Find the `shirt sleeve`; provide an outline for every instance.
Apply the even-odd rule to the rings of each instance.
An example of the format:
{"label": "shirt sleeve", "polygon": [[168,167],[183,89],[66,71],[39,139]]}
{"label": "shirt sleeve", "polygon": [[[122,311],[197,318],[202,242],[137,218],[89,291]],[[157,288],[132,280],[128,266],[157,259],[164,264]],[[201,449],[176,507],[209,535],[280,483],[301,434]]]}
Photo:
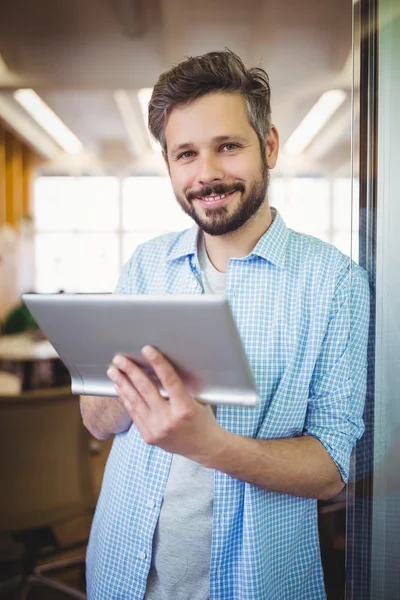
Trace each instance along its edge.
{"label": "shirt sleeve", "polygon": [[330,318],[320,353],[316,362],[311,381],[309,398],[305,424],[305,435],[311,435],[321,442],[337,466],[344,482],[348,482],[351,451],[364,432],[363,414],[366,391],[368,329],[370,308],[368,279],[365,271],[353,262],[338,278],[333,299]]}

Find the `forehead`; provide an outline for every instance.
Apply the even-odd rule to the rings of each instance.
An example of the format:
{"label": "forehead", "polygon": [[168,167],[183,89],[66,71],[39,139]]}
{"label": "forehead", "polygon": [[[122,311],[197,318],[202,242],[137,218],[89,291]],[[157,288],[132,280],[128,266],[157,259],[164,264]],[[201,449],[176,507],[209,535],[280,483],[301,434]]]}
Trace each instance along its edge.
{"label": "forehead", "polygon": [[248,120],[245,101],[241,95],[236,93],[210,93],[195,100],[187,105],[174,108],[166,120],[165,133],[168,150],[174,146],[189,143],[201,143],[218,136],[241,135],[247,137],[256,135]]}

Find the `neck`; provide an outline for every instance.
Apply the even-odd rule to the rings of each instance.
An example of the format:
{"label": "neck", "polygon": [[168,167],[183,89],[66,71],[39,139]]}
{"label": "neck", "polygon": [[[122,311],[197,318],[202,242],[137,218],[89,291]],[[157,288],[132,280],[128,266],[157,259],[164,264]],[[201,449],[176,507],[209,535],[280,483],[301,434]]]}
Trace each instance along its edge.
{"label": "neck", "polygon": [[256,245],[259,240],[269,228],[272,222],[272,216],[268,201],[267,199],[254,216],[239,229],[229,234],[218,236],[212,236],[208,234],[204,233],[204,241],[208,256],[211,262],[216,269],[221,272],[226,272],[230,258],[242,258],[248,255]]}

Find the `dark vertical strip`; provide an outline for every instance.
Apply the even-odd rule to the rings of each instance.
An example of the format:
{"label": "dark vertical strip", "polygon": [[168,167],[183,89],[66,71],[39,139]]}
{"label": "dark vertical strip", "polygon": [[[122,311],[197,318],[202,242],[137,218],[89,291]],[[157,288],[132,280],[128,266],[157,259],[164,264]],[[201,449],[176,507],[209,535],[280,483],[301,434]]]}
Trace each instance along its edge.
{"label": "dark vertical strip", "polygon": [[347,569],[346,600],[370,600],[371,594],[372,497],[373,493],[374,411],[375,332],[376,300],[376,243],[377,221],[377,148],[378,74],[378,0],[360,0],[359,6],[360,16],[360,107],[359,134],[359,196],[360,208],[359,254],[360,264],[368,273],[370,285],[371,299],[370,325],[368,351],[368,367],[366,403],[364,416],[365,424],[365,432],[355,451],[352,481],[349,485],[348,501],[347,550],[346,563]]}

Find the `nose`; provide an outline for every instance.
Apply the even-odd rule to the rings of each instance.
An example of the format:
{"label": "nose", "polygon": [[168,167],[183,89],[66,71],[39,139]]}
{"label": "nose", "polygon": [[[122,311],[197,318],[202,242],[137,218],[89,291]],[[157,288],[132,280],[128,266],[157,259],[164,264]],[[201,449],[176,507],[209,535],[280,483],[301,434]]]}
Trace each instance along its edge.
{"label": "nose", "polygon": [[200,157],[200,159],[198,162],[198,167],[197,180],[200,185],[208,185],[220,181],[224,178],[224,174],[220,163],[217,157],[211,153],[207,153]]}

